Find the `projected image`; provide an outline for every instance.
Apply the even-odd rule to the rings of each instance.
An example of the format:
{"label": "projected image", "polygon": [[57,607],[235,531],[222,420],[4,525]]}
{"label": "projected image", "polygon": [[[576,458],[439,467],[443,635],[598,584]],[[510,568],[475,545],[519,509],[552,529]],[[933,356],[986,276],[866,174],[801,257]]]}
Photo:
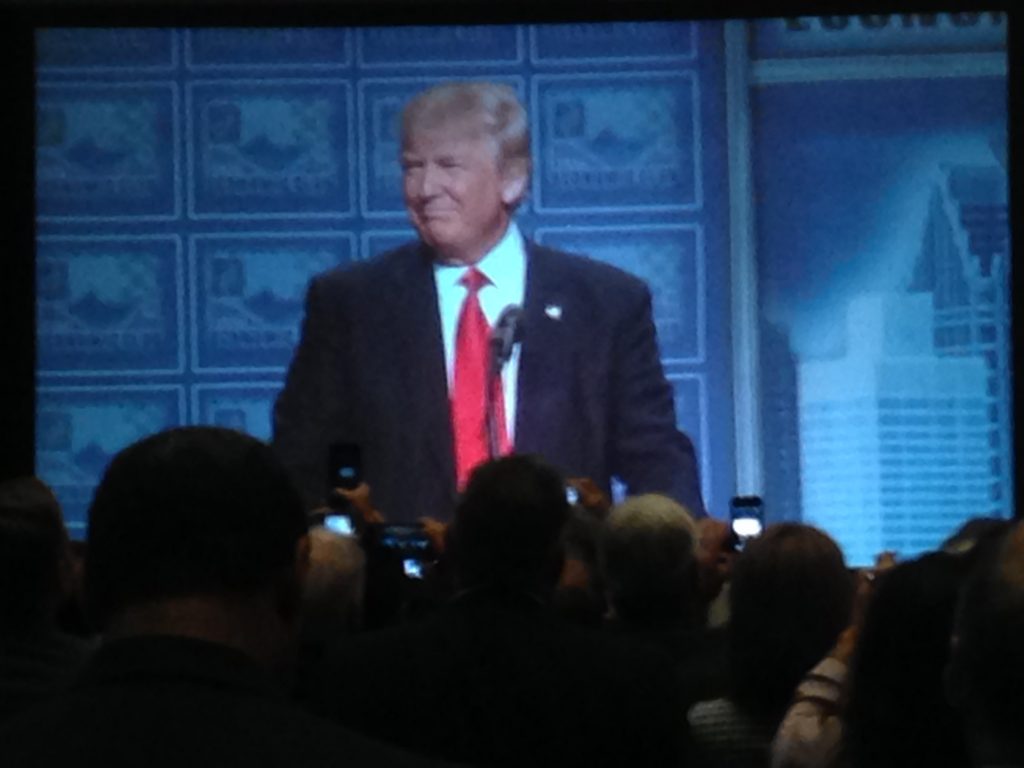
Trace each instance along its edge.
{"label": "projected image", "polygon": [[788,458],[771,466],[769,497],[785,496],[788,516],[821,526],[839,538],[851,560],[868,564],[883,549],[911,555],[935,548],[965,520],[978,515],[1008,517],[1013,513],[1012,419],[1010,349],[1008,185],[1005,80],[967,77],[953,79],[769,85],[756,92],[756,170],[762,322],[762,369],[765,380],[765,453]]}
{"label": "projected image", "polygon": [[[506,85],[525,108],[533,166],[512,219],[525,239],[526,262],[543,272],[541,248],[584,255],[598,272],[544,277],[544,296],[524,276],[526,335],[505,369],[509,440],[540,453],[568,473],[585,473],[617,493],[654,490],[635,458],[677,428],[693,443],[693,487],[709,514],[725,519],[731,495],[764,495],[766,522],[803,519],[834,535],[852,564],[866,564],[882,549],[908,556],[937,545],[968,517],[1013,513],[1005,19],[998,13],[781,20],[293,29],[41,30],[37,38],[38,473],[56,487],[75,535],[82,535],[90,491],[114,452],[143,433],[180,423],[221,424],[273,439],[273,411],[307,324],[319,362],[316,387],[298,387],[284,410],[290,417],[330,423],[316,439],[358,441],[381,506],[393,521],[418,516],[398,489],[410,474],[451,476],[451,485],[419,493],[441,506],[455,494],[450,405],[456,312],[434,296],[399,289],[419,237],[404,199],[399,118],[408,99],[441,82],[462,80]],[[614,296],[586,292],[592,273],[637,277],[650,293],[649,317],[638,325],[615,323],[623,341],[605,326],[631,282],[606,282]],[[369,276],[375,263],[395,266],[342,299],[321,281],[318,306],[334,319],[309,326],[309,282],[339,267]],[[325,444],[284,447],[304,456],[307,497],[321,493]],[[640,350],[661,367],[640,389],[619,388]],[[653,387],[660,412],[618,424],[615,419],[638,412]],[[758,340],[756,372],[742,367],[742,338]],[[744,396],[757,398],[760,425],[742,422]],[[743,312],[737,299],[750,289],[760,315]],[[481,299],[492,323],[500,310]],[[757,289],[741,282],[753,270]]]}

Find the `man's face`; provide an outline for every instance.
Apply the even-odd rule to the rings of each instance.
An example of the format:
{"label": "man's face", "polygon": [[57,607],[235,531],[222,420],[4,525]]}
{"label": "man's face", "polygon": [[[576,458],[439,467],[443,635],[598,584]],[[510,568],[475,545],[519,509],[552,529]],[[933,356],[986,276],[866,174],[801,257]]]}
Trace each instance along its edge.
{"label": "man's face", "polygon": [[446,261],[468,264],[475,263],[500,239],[509,221],[509,207],[520,195],[525,182],[524,174],[505,172],[500,168],[494,142],[474,131],[473,126],[457,122],[414,132],[404,146],[402,156],[404,200],[411,220],[422,239]]}

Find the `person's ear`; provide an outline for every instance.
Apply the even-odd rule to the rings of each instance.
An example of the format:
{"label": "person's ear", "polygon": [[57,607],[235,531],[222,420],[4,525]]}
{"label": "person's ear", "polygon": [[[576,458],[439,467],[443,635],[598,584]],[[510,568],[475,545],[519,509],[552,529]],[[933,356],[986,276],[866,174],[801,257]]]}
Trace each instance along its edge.
{"label": "person's ear", "polygon": [[502,177],[502,202],[507,206],[512,206],[525,196],[528,179],[528,175],[525,162],[521,160],[507,162]]}

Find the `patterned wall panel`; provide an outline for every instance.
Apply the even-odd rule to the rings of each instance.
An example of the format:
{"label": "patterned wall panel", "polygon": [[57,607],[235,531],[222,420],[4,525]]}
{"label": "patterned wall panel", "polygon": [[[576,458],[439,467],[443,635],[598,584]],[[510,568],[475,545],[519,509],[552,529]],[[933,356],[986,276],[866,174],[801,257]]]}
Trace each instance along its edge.
{"label": "patterned wall panel", "polygon": [[637,72],[611,75],[540,75],[534,78],[534,131],[540,145],[540,168],[533,181],[538,211],[575,213],[644,210],[683,211],[697,209],[702,205],[700,170],[699,91],[696,78],[690,73]]}
{"label": "patterned wall panel", "polygon": [[185,423],[185,398],[182,386],[119,385],[113,386],[40,387],[37,391],[36,435],[37,473],[53,487],[61,503],[71,533],[80,536],[84,531],[85,513],[96,484],[110,460],[119,450],[153,432]]}
{"label": "patterned wall panel", "polygon": [[697,57],[697,25],[690,22],[669,22],[657,24],[629,22],[532,25],[529,30],[530,58],[535,65],[565,68],[587,63],[605,67],[615,63],[680,63],[693,62]]}
{"label": "patterned wall panel", "polygon": [[320,80],[260,80],[255,82],[242,80],[205,81],[188,85],[190,167],[189,212],[195,218],[231,217],[239,219],[258,220],[293,217],[332,218],[353,213],[354,203],[351,87],[346,81]]}
{"label": "patterned wall panel", "polygon": [[225,383],[196,385],[192,391],[192,418],[196,423],[217,425],[244,431],[264,440],[269,440],[271,436],[271,413],[274,400],[280,388],[279,382],[265,383]]}
{"label": "patterned wall panel", "polygon": [[41,237],[37,245],[37,367],[40,374],[60,377],[139,373],[182,373],[184,369],[184,273],[180,242],[178,237],[154,235],[134,237],[118,236],[99,237],[67,236]]}
{"label": "patterned wall panel", "polygon": [[358,63],[362,69],[413,69],[437,71],[439,67],[467,67],[475,70],[482,67],[506,67],[519,64],[523,59],[522,27],[489,25],[485,26],[455,26],[371,28],[357,30]]}
{"label": "patterned wall panel", "polygon": [[284,372],[299,336],[306,288],[311,277],[330,268],[352,261],[355,256],[353,235],[305,233],[292,236],[256,234],[232,235],[198,235],[192,238],[191,274],[194,281],[192,289],[193,349],[192,364],[195,371],[226,373],[236,370],[251,373]]}
{"label": "patterned wall panel", "polygon": [[352,31],[346,29],[282,28],[212,28],[190,30],[185,33],[185,59],[187,67],[198,72],[226,70],[263,72],[274,69],[294,69],[306,72],[347,68],[352,62]]}
{"label": "patterned wall panel", "polygon": [[37,101],[36,199],[38,220],[114,221],[136,218],[155,220],[176,218],[180,211],[178,133],[179,129],[178,89],[171,83],[116,83],[105,84],[75,83],[40,86]]}

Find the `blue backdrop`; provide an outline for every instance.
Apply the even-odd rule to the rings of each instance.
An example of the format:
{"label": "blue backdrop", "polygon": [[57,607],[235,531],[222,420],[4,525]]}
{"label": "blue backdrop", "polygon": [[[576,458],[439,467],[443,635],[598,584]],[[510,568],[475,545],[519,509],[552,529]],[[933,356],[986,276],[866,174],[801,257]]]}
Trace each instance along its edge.
{"label": "blue backdrop", "polygon": [[[39,32],[37,72],[38,473],[55,487],[73,533],[81,535],[92,489],[113,452],[143,435],[173,424],[218,423],[270,437],[270,409],[296,342],[308,278],[334,265],[368,258],[413,236],[401,203],[396,117],[408,96],[441,79],[486,77],[518,89],[531,115],[535,164],[531,194],[517,216],[522,229],[542,243],[587,254],[642,276],[651,287],[663,361],[676,393],[679,422],[698,448],[708,509],[722,517],[735,491],[765,493],[770,519],[809,519],[836,533],[852,557],[890,546],[909,552],[930,543],[967,514],[1011,511],[1008,327],[1006,172],[992,148],[1005,147],[1005,31],[1000,17],[956,15],[871,26],[860,19],[835,29],[815,18],[742,24],[742,46],[724,21],[338,29],[50,29]],[[878,430],[834,455],[809,447],[848,413],[868,413],[873,424],[918,413],[899,399],[915,400],[929,419],[986,420],[983,440],[962,425],[928,439],[978,459],[963,473],[963,509],[943,520],[871,500],[879,473],[909,478],[917,443],[898,427],[901,465]],[[759,425],[736,420],[735,398],[749,372],[733,368],[739,322],[749,323],[759,339]],[[973,280],[978,235],[960,209],[979,200],[1003,214],[983,224],[1001,244],[989,255],[989,283]],[[737,227],[753,226],[757,284],[733,280]],[[918,366],[960,384],[897,394],[902,382],[923,379]],[[745,142],[725,116],[741,88],[751,134]],[[842,366],[864,384],[860,398],[828,388]],[[865,463],[862,474],[842,481],[822,458]],[[761,320],[741,320],[734,301],[750,288]],[[752,429],[761,437],[753,454],[736,457],[737,434]],[[883,328],[858,346],[849,339],[850,320]],[[761,488],[736,487],[745,462],[758,464]],[[906,71],[882,76],[885,55],[902,52]],[[838,517],[820,495],[824,486],[843,489]],[[930,61],[967,61],[963,73],[932,72]],[[943,300],[958,269],[968,298]],[[749,213],[730,207],[730,192],[749,201]],[[887,347],[903,326],[916,341]],[[968,313],[967,345],[938,333],[959,334]],[[946,400],[964,400],[947,414]]]}

